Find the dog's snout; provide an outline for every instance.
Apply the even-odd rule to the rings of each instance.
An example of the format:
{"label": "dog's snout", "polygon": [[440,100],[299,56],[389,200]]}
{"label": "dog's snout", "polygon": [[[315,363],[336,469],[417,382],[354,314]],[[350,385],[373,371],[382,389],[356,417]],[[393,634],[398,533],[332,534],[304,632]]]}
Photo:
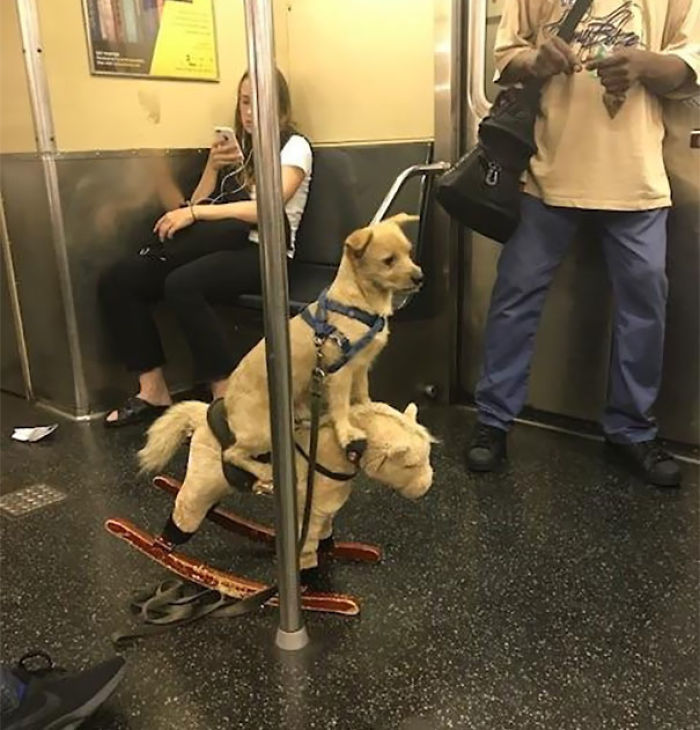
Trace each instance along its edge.
{"label": "dog's snout", "polygon": [[423,283],[424,279],[424,275],[422,271],[421,270],[417,270],[412,276],[412,280],[415,285],[419,285]]}

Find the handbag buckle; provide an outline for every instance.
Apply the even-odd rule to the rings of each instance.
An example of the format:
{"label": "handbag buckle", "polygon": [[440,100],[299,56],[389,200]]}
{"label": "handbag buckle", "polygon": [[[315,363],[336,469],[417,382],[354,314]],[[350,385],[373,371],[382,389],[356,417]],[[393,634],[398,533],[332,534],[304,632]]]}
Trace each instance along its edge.
{"label": "handbag buckle", "polygon": [[485,180],[486,185],[490,187],[494,187],[498,184],[500,176],[501,167],[498,163],[490,162],[488,164],[488,168]]}

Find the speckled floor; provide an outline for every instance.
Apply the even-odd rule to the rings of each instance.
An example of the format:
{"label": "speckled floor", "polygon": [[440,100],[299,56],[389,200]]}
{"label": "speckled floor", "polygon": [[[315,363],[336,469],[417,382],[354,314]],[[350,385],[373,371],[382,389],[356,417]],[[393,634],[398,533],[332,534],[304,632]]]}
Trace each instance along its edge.
{"label": "speckled floor", "polygon": [[[342,537],[381,541],[387,556],[380,566],[339,565],[333,570],[337,588],[363,597],[363,614],[357,619],[307,614],[312,645],[299,655],[283,655],[273,647],[276,617],[272,609],[244,618],[211,620],[142,641],[123,651],[129,670],[117,693],[84,727],[88,730],[215,730],[231,728],[293,730],[583,729],[691,730],[699,727],[698,468],[686,464],[684,488],[665,492],[641,484],[604,460],[599,443],[520,425],[511,438],[511,467],[501,474],[476,477],[463,470],[461,455],[473,414],[456,408],[432,410],[422,418],[444,442],[435,448],[435,486],[421,503],[411,504],[375,485],[361,484],[336,523]],[[136,476],[133,453],[142,440],[139,431],[106,432],[100,425],[63,422],[50,441],[27,446],[8,439],[13,426],[47,423],[54,418],[14,397],[2,395],[2,493],[42,481],[68,493],[67,500],[20,518],[2,517],[2,661],[10,661],[28,649],[43,648],[65,665],[79,667],[111,655],[110,633],[130,625],[126,605],[132,591],[156,582],[163,574],[160,568],[105,533],[101,524],[107,516],[123,516],[156,530],[168,513],[169,499]],[[274,567],[267,551],[207,524],[187,551],[253,576],[272,578]],[[240,511],[263,518],[272,505],[260,499],[239,502]]]}

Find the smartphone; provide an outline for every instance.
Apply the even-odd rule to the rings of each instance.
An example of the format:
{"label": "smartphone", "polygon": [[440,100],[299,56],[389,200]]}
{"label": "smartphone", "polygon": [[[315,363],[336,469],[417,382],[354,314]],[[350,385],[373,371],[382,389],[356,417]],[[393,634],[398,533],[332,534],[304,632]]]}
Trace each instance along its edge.
{"label": "smartphone", "polygon": [[242,156],[242,151],[234,131],[231,127],[223,126],[218,126],[214,128],[215,135],[218,141],[226,142],[235,146],[241,156]]}

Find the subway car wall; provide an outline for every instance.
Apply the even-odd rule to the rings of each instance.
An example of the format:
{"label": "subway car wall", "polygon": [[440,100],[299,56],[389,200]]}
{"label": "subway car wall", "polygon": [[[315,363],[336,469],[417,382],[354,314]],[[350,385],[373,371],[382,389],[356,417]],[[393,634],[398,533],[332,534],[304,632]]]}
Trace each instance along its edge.
{"label": "subway car wall", "polygon": [[[148,239],[154,220],[189,196],[203,167],[215,125],[232,125],[236,88],[246,62],[243,4],[214,1],[218,47],[219,83],[211,83],[91,76],[80,2],[37,2],[43,61],[48,84],[50,113],[55,131],[55,150],[45,154],[55,162],[61,230],[55,231],[44,180],[44,167],[34,139],[30,96],[21,51],[20,27],[14,3],[3,3],[3,97],[17,98],[17,104],[2,109],[2,193],[35,397],[75,416],[97,414],[134,389],[134,382],[114,360],[97,305],[96,284],[101,270],[128,252],[138,250]],[[313,248],[326,247],[328,261],[337,262],[344,235],[370,220],[399,171],[429,158],[433,133],[433,3],[407,2],[362,3],[364,46],[381,48],[388,60],[378,69],[373,58],[359,49],[346,30],[356,17],[358,3],[274,2],[277,64],[289,80],[295,124],[315,145],[319,173],[334,184],[314,188],[313,197],[324,196],[314,209],[336,209],[339,220],[309,224],[317,238],[327,223],[334,238],[313,243]],[[168,359],[167,380],[176,389],[193,385],[188,350],[168,312],[158,312]],[[262,333],[260,311],[230,308],[221,312],[238,354],[243,354]],[[423,188],[418,180],[410,183],[394,207],[420,213]],[[3,362],[3,388],[17,390],[17,358],[7,349],[7,363]],[[402,33],[389,49],[382,29],[398,14],[400,5],[403,18]],[[389,374],[387,384],[395,396],[413,386],[408,374]],[[411,326],[405,328],[409,342],[415,340],[421,327],[414,308]],[[7,332],[12,328],[9,309],[3,308]],[[66,287],[73,302],[74,318],[66,304]],[[382,103],[390,91],[392,104]],[[29,200],[34,214],[26,215]]]}
{"label": "subway car wall", "polygon": [[[15,276],[35,397],[77,417],[98,414],[134,389],[134,382],[114,360],[96,304],[96,282],[101,270],[126,253],[140,249],[159,213],[187,198],[203,166],[215,125],[231,125],[236,84],[245,66],[245,34],[242,4],[215,0],[219,83],[113,78],[90,75],[82,7],[72,0],[36,0],[56,149],[39,154],[34,136],[31,106],[15,2],[2,3],[2,97],[14,100],[0,109],[1,180],[7,239]],[[435,46],[435,3],[422,0],[323,0],[274,0],[277,63],[289,80],[295,123],[314,145],[319,176],[329,182],[313,192],[308,211],[313,240],[305,263],[330,265],[338,258],[343,232],[367,222],[401,169],[443,153],[449,129],[439,111],[441,50]],[[451,402],[469,401],[479,369],[483,326],[500,247],[465,233],[461,248],[453,244],[443,214],[429,203],[429,187],[412,182],[394,208],[425,215],[419,238],[421,262],[428,274],[427,288],[395,319],[390,347],[373,371],[373,396],[399,403],[427,395]],[[610,293],[600,248],[583,237],[570,253],[554,283],[538,336],[529,403],[537,412],[591,421],[597,416],[606,394],[610,336]],[[698,216],[697,155],[688,150],[688,131],[699,124],[698,104],[692,102],[668,104],[667,160],[677,202],[671,218],[668,268],[671,287],[664,382],[657,410],[665,437],[697,446],[700,420],[698,385]],[[168,358],[167,379],[176,390],[193,385],[188,350],[171,316],[162,307],[158,314]],[[481,65],[484,98],[493,99],[491,47],[502,4],[488,2],[480,16],[485,42],[464,66],[472,71]],[[238,354],[243,354],[261,334],[261,319],[256,308],[238,307],[220,311]],[[3,307],[2,388],[20,393],[23,386],[9,305]],[[58,194],[52,212],[45,182],[45,158],[54,162]],[[465,139],[472,133],[479,114],[466,122]],[[401,33],[384,32],[401,17]],[[395,368],[396,358],[412,362],[412,368]],[[349,33],[362,17],[362,32]],[[480,4],[464,4],[465,14]]]}

